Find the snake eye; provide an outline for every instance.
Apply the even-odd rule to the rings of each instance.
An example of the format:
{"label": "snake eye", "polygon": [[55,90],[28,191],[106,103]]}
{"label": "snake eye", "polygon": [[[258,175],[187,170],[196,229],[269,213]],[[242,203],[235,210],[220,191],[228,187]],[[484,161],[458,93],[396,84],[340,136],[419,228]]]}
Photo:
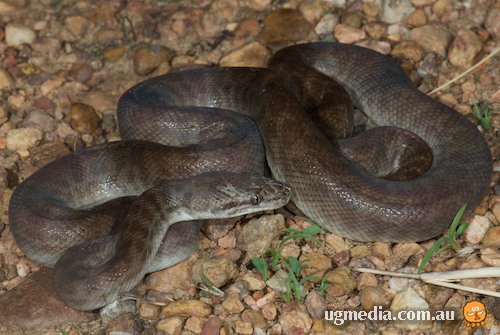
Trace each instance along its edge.
{"label": "snake eye", "polygon": [[262,200],[262,195],[260,194],[254,194],[253,196],[252,194],[251,200],[251,204],[254,205],[258,205]]}

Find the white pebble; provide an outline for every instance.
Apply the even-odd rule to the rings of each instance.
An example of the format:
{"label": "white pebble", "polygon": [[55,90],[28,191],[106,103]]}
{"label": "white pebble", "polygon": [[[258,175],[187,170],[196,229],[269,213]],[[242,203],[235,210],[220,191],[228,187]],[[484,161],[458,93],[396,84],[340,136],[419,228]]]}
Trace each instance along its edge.
{"label": "white pebble", "polygon": [[28,265],[24,263],[20,262],[16,264],[16,267],[18,276],[23,278],[27,276],[30,272],[30,269]]}
{"label": "white pebble", "polygon": [[16,24],[9,23],[5,28],[5,41],[8,46],[18,46],[24,44],[31,44],[35,40],[36,36],[35,32],[31,29],[25,26]]}
{"label": "white pebble", "polygon": [[465,241],[475,244],[477,244],[481,242],[486,232],[490,226],[490,222],[489,222],[488,218],[478,215],[475,215],[471,221],[467,229],[464,234]]}
{"label": "white pebble", "polygon": [[42,138],[42,131],[38,129],[34,128],[20,128],[16,129],[12,129],[7,133],[6,144],[8,150],[17,151],[24,151],[37,145]]}

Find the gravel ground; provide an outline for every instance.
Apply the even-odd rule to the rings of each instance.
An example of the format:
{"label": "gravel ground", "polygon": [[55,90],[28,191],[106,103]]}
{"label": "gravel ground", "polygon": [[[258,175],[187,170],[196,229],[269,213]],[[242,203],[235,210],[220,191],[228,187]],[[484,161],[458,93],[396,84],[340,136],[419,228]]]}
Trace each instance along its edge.
{"label": "gravel ground", "polygon": [[[268,283],[249,261],[271,247],[276,249],[285,234],[280,229],[286,227],[303,230],[310,226],[307,222],[284,211],[257,218],[246,218],[207,225],[196,252],[190,259],[172,268],[149,275],[135,293],[141,300],[128,300],[98,313],[84,313],[71,310],[58,301],[52,290],[50,272],[28,260],[17,247],[10,232],[7,213],[10,196],[20,182],[47,163],[73,150],[119,139],[115,116],[117,99],[126,89],[144,79],[176,69],[204,66],[264,66],[272,53],[282,47],[299,42],[322,40],[359,44],[395,57],[422,91],[429,92],[463,72],[492,52],[500,39],[500,4],[492,0],[459,1],[445,0],[356,1],[342,0],[238,0],[132,1],[120,0],[98,1],[0,0],[0,202],[0,334],[7,334],[158,334],[500,334],[500,307],[498,299],[429,285],[419,281],[356,273],[352,268],[358,266],[413,273],[434,240],[418,243],[356,243],[330,233],[317,234],[317,240],[290,239],[283,246],[282,255],[309,261],[297,277],[323,276],[329,285],[321,292],[318,280],[304,282],[303,298],[287,302],[283,293],[287,272],[274,270]],[[488,132],[479,126],[490,145],[495,161],[495,170],[490,193],[476,210],[469,229],[458,241],[472,251],[461,258],[449,250],[432,259],[425,271],[439,271],[497,266],[500,243],[500,174],[498,134],[500,127],[500,59],[498,55],[432,96],[472,118],[473,105],[492,110],[491,128]],[[407,306],[433,310],[447,308],[456,312],[457,322],[398,323],[385,321],[347,322],[339,327],[324,319],[324,310],[373,310],[374,306],[395,309]],[[488,311],[486,324],[474,332],[464,326],[461,308],[472,299],[482,300]],[[496,278],[462,280],[461,284],[498,291],[500,284]],[[225,293],[222,297],[199,289],[201,266],[208,278]],[[150,301],[171,301],[170,305],[158,306]]]}

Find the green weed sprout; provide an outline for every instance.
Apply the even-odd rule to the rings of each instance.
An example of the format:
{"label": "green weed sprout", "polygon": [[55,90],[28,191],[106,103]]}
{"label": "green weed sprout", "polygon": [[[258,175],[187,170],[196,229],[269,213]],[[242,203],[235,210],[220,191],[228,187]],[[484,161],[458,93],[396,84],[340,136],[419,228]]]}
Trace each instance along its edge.
{"label": "green weed sprout", "polygon": [[443,251],[448,249],[452,249],[458,252],[461,249],[456,240],[456,238],[462,234],[467,228],[469,224],[467,221],[459,225],[460,222],[467,206],[465,203],[459,210],[455,216],[449,229],[447,233],[436,241],[432,246],[425,254],[421,262],[417,271],[419,273],[424,269],[430,259],[433,255],[437,256]]}
{"label": "green weed sprout", "polygon": [[485,130],[485,131],[489,131],[491,124],[490,120],[491,118],[491,111],[487,108],[482,108],[478,106],[480,105],[474,104],[473,108],[474,112],[474,116]]}

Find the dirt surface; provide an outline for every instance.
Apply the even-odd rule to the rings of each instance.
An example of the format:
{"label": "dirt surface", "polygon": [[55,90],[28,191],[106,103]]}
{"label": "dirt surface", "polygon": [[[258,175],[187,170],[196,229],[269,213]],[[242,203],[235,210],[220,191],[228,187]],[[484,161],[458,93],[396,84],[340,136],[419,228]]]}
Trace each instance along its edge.
{"label": "dirt surface", "polygon": [[[297,280],[312,275],[326,278],[325,287],[317,279],[305,280],[301,298],[294,294],[287,303],[286,284],[290,271],[283,262],[270,271],[267,283],[250,260],[271,248],[275,251],[288,233],[281,231],[284,226],[302,231],[311,224],[284,211],[259,218],[248,218],[206,226],[196,252],[190,259],[172,268],[149,275],[133,294],[141,299],[124,301],[115,309],[92,313],[69,311],[52,291],[50,270],[42,270],[17,248],[8,224],[8,205],[11,194],[18,184],[44,165],[71,151],[120,138],[116,123],[116,102],[126,89],[143,80],[169,71],[202,66],[264,66],[273,52],[284,46],[305,41],[337,41],[365,46],[396,58],[420,89],[427,93],[459,75],[496,50],[500,36],[500,4],[494,1],[410,0],[393,1],[299,0],[284,1],[256,0],[127,1],[123,0],[96,1],[0,0],[0,313],[0,334],[271,334],[500,334],[500,309],[498,299],[422,283],[416,280],[397,279],[352,271],[355,266],[414,273],[424,254],[436,240],[419,243],[357,243],[327,232],[314,235],[318,240],[298,238],[287,240],[280,252],[284,259],[290,256],[309,263],[297,272]],[[472,224],[458,242],[470,252],[461,257],[448,250],[431,259],[424,271],[440,271],[497,266],[500,243],[500,151],[498,136],[500,128],[500,58],[498,54],[461,78],[431,95],[478,123],[473,116],[474,106],[492,111],[489,131],[478,125],[490,145],[495,161],[491,192],[469,220]],[[415,323],[382,320],[344,322],[341,326],[325,318],[325,311],[350,310],[373,310],[376,305],[383,310],[414,309],[455,311],[455,320]],[[474,331],[463,322],[462,307],[470,300],[480,300],[488,311],[485,324]],[[498,278],[461,280],[461,284],[496,291],[500,289]],[[222,290],[223,296],[208,293],[200,288],[202,267],[209,280]],[[163,307],[150,301],[172,302]]]}

